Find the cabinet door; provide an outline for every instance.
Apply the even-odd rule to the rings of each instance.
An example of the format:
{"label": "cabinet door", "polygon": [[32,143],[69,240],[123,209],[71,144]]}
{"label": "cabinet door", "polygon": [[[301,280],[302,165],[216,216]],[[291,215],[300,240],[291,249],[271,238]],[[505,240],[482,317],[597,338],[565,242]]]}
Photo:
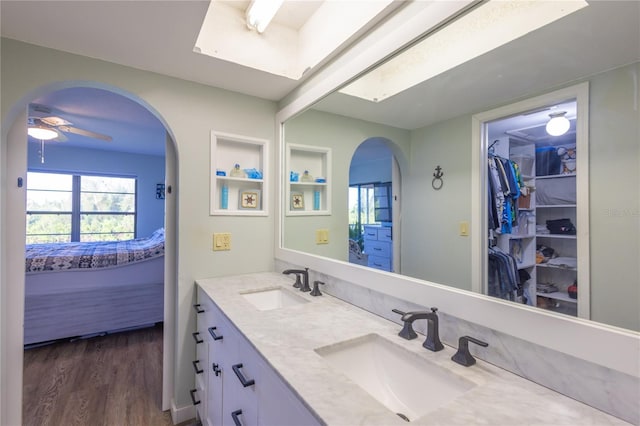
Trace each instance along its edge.
{"label": "cabinet door", "polygon": [[236,334],[235,348],[224,353],[223,409],[222,420],[223,425],[235,426],[235,420],[245,426],[257,424],[257,404],[256,389],[262,385],[259,375],[260,357],[251,346],[240,335]]}
{"label": "cabinet door", "polygon": [[258,390],[258,424],[262,426],[309,426],[321,424],[310,411],[271,368],[264,364],[261,373],[261,386]]}
{"label": "cabinet door", "polygon": [[227,357],[233,357],[236,350],[234,331],[230,324],[217,307],[213,307],[211,314],[211,321],[207,331],[210,339],[208,357],[209,362],[207,366],[208,372],[207,407],[207,415],[210,424],[217,426],[224,424],[223,417],[224,381],[230,379],[232,374],[231,367],[227,368]]}

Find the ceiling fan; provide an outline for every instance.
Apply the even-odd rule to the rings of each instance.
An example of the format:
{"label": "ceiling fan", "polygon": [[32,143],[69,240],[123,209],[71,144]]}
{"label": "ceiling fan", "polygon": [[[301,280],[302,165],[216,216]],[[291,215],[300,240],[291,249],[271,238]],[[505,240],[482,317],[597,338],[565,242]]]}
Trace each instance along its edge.
{"label": "ceiling fan", "polygon": [[74,127],[72,123],[58,116],[51,115],[51,108],[42,105],[32,104],[31,107],[33,112],[43,116],[33,116],[28,118],[28,126],[29,130],[34,129],[47,129],[52,130],[58,134],[58,136],[49,137],[48,139],[55,139],[59,141],[66,141],[67,139],[64,133],[69,133],[102,140],[109,142],[113,140],[111,136],[88,130]]}

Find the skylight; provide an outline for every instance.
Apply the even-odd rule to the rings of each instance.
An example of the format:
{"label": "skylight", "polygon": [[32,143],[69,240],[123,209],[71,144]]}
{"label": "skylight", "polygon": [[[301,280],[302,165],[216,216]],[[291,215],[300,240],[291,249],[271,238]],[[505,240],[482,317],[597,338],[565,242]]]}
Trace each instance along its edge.
{"label": "skylight", "polygon": [[211,0],[209,7],[194,48],[195,52],[296,80],[300,79],[306,72],[318,66],[344,48],[346,44],[364,31],[369,23],[387,14],[398,6],[391,0],[346,1],[346,2],[312,0],[304,1],[285,1],[269,26],[261,33],[248,28],[245,17],[245,9],[249,2]]}
{"label": "skylight", "polygon": [[587,6],[586,2],[582,0],[552,1],[532,1],[528,0],[512,1],[492,0],[478,7],[374,70],[341,90],[339,92],[374,102],[379,102],[468,61]]}

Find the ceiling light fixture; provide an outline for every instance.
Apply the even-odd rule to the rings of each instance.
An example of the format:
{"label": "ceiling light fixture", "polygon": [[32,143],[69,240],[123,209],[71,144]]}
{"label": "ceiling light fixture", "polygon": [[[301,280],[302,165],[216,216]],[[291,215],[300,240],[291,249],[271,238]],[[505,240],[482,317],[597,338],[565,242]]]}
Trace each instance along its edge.
{"label": "ceiling light fixture", "polygon": [[565,117],[566,113],[565,111],[549,114],[550,119],[546,125],[546,130],[549,135],[554,136],[560,136],[565,134],[570,128],[570,121]]}
{"label": "ceiling light fixture", "polygon": [[27,131],[28,135],[34,138],[41,140],[50,140],[58,137],[58,133],[54,130],[48,127],[40,125],[34,125],[28,127]]}
{"label": "ceiling light fixture", "polygon": [[250,29],[254,29],[259,33],[263,33],[283,3],[283,0],[252,0],[246,12],[246,19],[247,25]]}

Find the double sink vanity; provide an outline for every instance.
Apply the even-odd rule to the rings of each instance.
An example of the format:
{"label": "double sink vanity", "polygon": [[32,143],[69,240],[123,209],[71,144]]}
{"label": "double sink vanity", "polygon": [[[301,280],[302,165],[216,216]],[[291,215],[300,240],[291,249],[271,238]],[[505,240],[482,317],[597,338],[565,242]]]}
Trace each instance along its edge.
{"label": "double sink vanity", "polygon": [[410,341],[399,336],[402,326],[325,293],[314,297],[293,287],[294,279],[275,272],[268,272],[197,280],[198,302],[196,306],[198,329],[194,334],[198,358],[194,362],[196,388],[190,393],[203,425],[231,424],[240,425],[400,425],[408,423],[429,425],[476,424],[510,425],[521,424],[592,424],[601,425],[628,424],[621,420],[480,360],[467,368],[451,360],[457,349],[447,346],[436,352],[423,348],[424,335]]}

